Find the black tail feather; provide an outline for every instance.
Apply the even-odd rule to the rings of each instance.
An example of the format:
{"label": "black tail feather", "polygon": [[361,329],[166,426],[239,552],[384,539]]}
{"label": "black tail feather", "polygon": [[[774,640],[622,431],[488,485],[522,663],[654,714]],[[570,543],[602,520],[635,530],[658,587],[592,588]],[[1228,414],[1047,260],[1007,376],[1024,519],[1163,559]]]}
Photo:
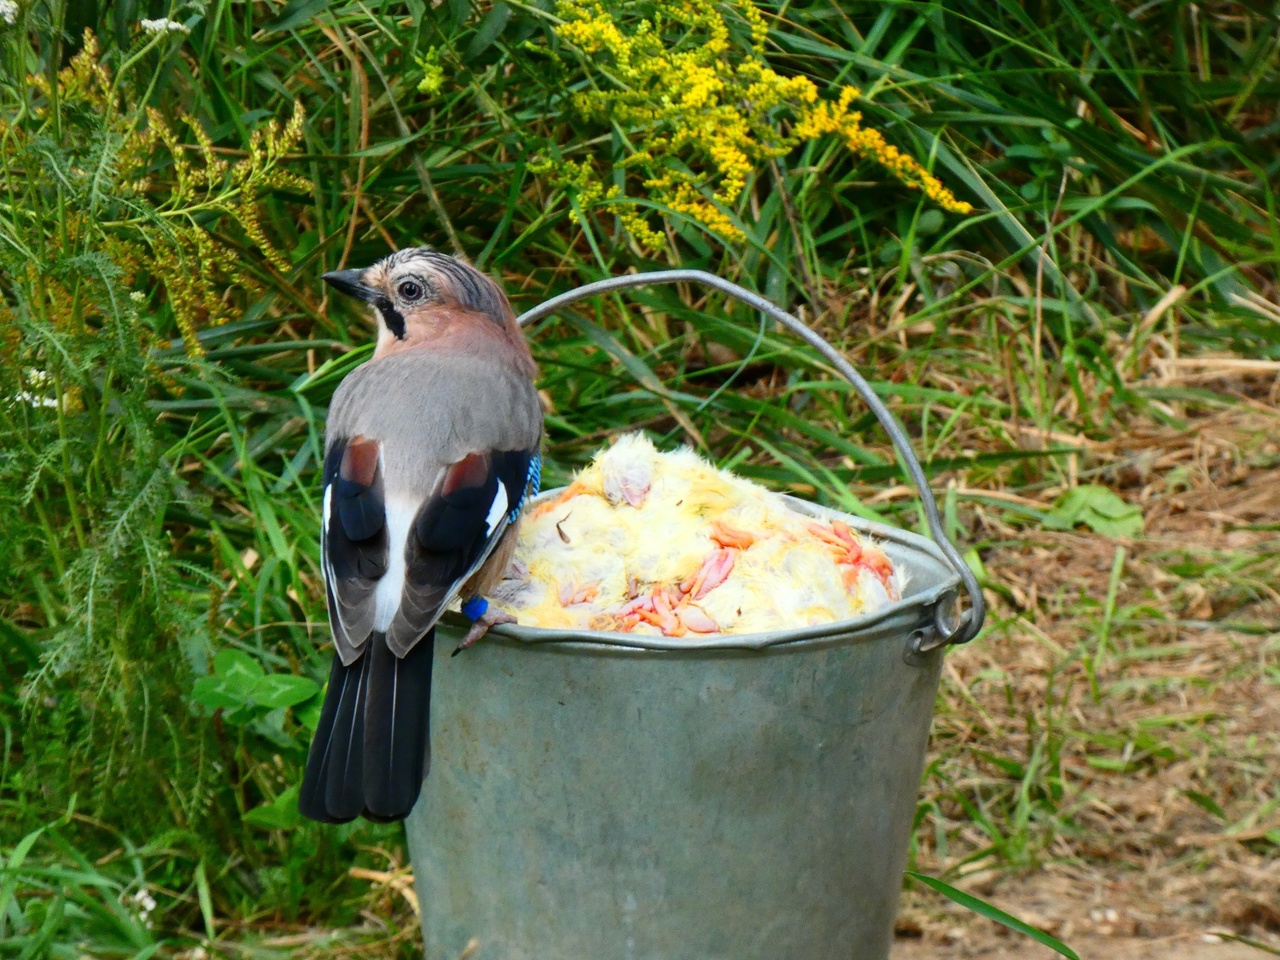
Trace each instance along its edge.
{"label": "black tail feather", "polygon": [[313,739],[299,797],[299,809],[305,816],[324,822],[346,822],[360,815],[363,808],[360,771],[362,766],[364,718],[363,699],[368,657],[366,653],[346,667],[335,657],[320,721]]}
{"label": "black tail feather", "polygon": [[[363,799],[361,787],[364,752],[364,740],[367,676],[370,658],[367,651],[348,668],[344,677],[324,770],[324,800],[329,815],[335,822],[344,822],[359,816],[363,809]],[[370,644],[378,643],[377,635],[370,638]]]}
{"label": "black tail feather", "polygon": [[347,667],[335,657],[329,685],[310,751],[299,796],[299,809],[306,817],[322,822],[345,823],[359,816],[382,823],[405,818],[417,800],[429,763],[429,704],[435,630],[429,631],[402,660],[389,651],[383,633],[373,633],[360,657]]}
{"label": "black tail feather", "polygon": [[310,748],[299,797],[299,810],[305,817],[322,822],[333,822],[333,818],[328,814],[324,796],[325,778],[324,774],[330,752],[333,748],[335,725],[341,696],[348,678],[354,672],[354,667],[345,667],[336,655],[333,660],[330,679],[323,703],[321,713]]}
{"label": "black tail feather", "polygon": [[432,628],[402,659],[395,656],[384,642],[372,644],[369,652],[370,664],[366,685],[367,705],[365,714],[363,784],[365,817],[378,820],[404,819],[416,801],[429,764],[429,706],[433,659],[434,633]]}

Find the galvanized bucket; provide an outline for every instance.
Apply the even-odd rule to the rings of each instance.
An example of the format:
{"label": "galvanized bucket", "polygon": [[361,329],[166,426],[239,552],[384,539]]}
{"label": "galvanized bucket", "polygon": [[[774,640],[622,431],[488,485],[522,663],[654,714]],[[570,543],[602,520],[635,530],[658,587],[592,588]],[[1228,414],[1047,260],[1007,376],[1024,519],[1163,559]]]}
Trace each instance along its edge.
{"label": "galvanized bucket", "polygon": [[[889,432],[918,488],[935,541],[794,500],[796,509],[821,517],[837,517],[883,543],[888,556],[909,573],[902,600],[873,614],[835,624],[764,634],[673,639],[502,627],[460,657],[448,658],[461,634],[441,625],[432,703],[432,767],[421,799],[406,823],[429,960],[651,960],[887,960],[944,646],[976,635],[985,612],[976,580],[941,531],[936,505],[902,430],[849,363],[796,319],[754,294],[700,271],[671,271],[605,280],[551,301],[520,319],[529,322],[576,298],[620,286],[687,280],[703,282],[746,300],[812,342],[861,392]],[[960,587],[969,594],[969,610],[952,616]]]}

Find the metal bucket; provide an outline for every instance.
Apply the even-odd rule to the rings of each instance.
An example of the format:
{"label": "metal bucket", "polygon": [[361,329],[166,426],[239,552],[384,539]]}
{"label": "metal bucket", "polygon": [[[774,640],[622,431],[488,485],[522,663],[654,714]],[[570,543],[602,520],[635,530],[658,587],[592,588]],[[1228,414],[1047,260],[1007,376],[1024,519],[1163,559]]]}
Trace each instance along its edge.
{"label": "metal bucket", "polygon": [[[455,960],[476,940],[469,958],[481,960],[887,960],[944,646],[972,638],[983,620],[981,593],[953,545],[792,500],[798,511],[839,519],[882,542],[889,557],[908,572],[903,599],[875,613],[842,623],[764,634],[673,639],[502,626],[457,659],[448,656],[462,635],[446,622],[439,629],[432,709],[432,767],[421,798],[406,824],[429,960]],[[754,295],[698,271],[617,278],[636,284],[671,278],[702,280],[754,303]],[[920,488],[926,516],[939,540],[938,511],[908,446],[906,468]],[[907,440],[874,395],[871,404],[901,450]],[[970,594],[970,609],[960,618],[950,616],[961,585]],[[559,297],[522,319],[536,319],[564,301]],[[799,323],[764,300],[765,312]]]}

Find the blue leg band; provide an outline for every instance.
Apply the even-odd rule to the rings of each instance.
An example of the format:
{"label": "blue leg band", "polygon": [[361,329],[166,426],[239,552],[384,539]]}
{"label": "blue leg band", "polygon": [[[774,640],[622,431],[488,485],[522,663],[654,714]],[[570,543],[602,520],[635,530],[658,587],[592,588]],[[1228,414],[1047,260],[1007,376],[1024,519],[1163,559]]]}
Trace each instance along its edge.
{"label": "blue leg band", "polygon": [[469,619],[473,622],[478,621],[487,612],[489,605],[487,600],[477,595],[472,597],[463,604],[460,611]]}

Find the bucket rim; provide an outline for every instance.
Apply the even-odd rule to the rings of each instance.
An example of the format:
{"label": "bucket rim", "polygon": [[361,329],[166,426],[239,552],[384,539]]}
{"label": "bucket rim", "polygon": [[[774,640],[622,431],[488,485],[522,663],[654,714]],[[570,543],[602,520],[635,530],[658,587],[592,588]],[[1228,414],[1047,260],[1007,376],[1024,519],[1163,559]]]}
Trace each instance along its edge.
{"label": "bucket rim", "polygon": [[[616,632],[523,626],[516,624],[499,624],[490,629],[490,635],[516,641],[525,646],[690,652],[722,650],[759,650],[816,640],[841,638],[855,641],[860,634],[871,634],[884,623],[919,609],[920,623],[933,625],[936,616],[924,612],[936,609],[950,593],[955,598],[962,583],[961,577],[952,569],[944,553],[933,540],[903,529],[868,520],[785,494],[776,494],[797,512],[820,519],[840,520],[859,532],[881,541],[891,541],[908,551],[926,554],[946,577],[941,583],[908,595],[873,612],[847,619],[784,630],[737,634],[706,634],[677,638]],[[526,505],[526,509],[559,494],[564,488],[544,491]],[[911,629],[904,627],[904,639]]]}

